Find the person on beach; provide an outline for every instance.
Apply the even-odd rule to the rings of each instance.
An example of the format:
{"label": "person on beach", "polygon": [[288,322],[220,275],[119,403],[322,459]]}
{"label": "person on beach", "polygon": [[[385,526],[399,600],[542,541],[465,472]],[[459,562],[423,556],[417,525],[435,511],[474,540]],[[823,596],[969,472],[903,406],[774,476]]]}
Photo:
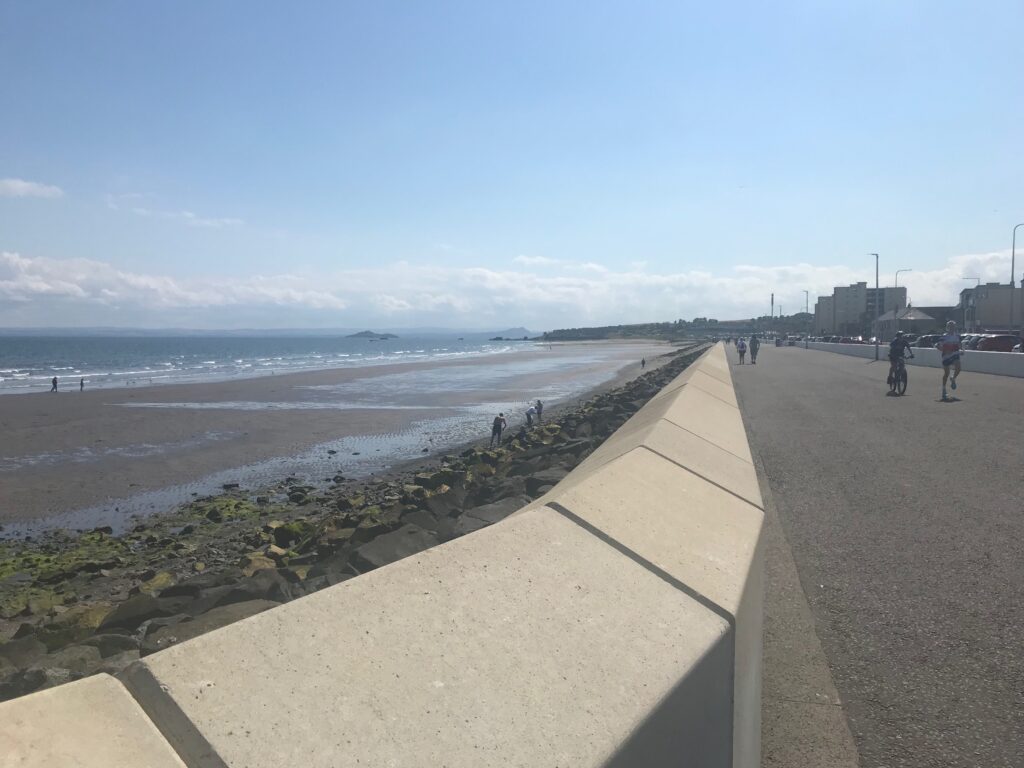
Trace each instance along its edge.
{"label": "person on beach", "polygon": [[644,358],[642,358],[641,363],[641,369],[644,370],[646,365],[646,359]]}
{"label": "person on beach", "polygon": [[527,426],[532,428],[533,424],[533,418],[538,415],[536,407],[532,404],[526,411]]}
{"label": "person on beach", "polygon": [[539,425],[542,422],[543,404],[541,400],[537,399],[535,405],[536,410],[537,414],[537,419]]}
{"label": "person on beach", "polygon": [[739,356],[740,365],[745,363],[746,343],[742,338],[738,338],[735,345]]}
{"label": "person on beach", "polygon": [[[957,387],[957,378],[961,371],[961,361],[962,347],[961,338],[956,329],[956,322],[951,320],[947,324],[947,333],[941,337],[936,345],[940,352],[943,369],[942,388],[942,394],[941,399],[944,401],[948,400],[946,386],[947,380],[954,391]],[[950,380],[950,370],[952,366],[954,374]]]}
{"label": "person on beach", "polygon": [[496,443],[500,446],[502,432],[507,426],[507,422],[502,412],[499,415],[493,420],[492,427],[491,439],[489,447],[493,447]]}
{"label": "person on beach", "polygon": [[752,334],[749,343],[749,348],[751,356],[751,360],[752,364],[756,364],[756,358],[759,350],[760,342],[756,334]]}
{"label": "person on beach", "polygon": [[51,379],[51,388],[50,392],[58,392],[58,379],[56,376]]}
{"label": "person on beach", "polygon": [[80,392],[84,391],[84,377],[80,379]]}

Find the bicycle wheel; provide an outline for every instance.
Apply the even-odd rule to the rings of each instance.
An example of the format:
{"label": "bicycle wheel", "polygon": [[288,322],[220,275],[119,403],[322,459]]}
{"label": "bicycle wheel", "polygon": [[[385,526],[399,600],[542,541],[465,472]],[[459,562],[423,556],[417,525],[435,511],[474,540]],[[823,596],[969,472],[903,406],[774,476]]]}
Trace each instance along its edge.
{"label": "bicycle wheel", "polygon": [[908,380],[907,372],[905,367],[901,367],[896,376],[896,390],[899,395],[903,395],[906,391]]}
{"label": "bicycle wheel", "polygon": [[893,371],[888,377],[887,382],[892,393],[896,392],[898,377],[898,371]]}

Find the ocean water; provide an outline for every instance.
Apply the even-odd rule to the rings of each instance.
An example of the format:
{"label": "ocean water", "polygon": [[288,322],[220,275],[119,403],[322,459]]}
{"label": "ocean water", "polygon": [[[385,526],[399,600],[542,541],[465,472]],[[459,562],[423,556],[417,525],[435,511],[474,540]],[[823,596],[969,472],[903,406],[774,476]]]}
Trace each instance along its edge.
{"label": "ocean water", "polygon": [[75,388],[83,377],[88,389],[210,381],[322,369],[498,354],[530,346],[530,342],[498,342],[472,337],[462,338],[455,336],[412,336],[376,341],[363,338],[324,337],[0,337],[0,394],[22,393],[50,389],[52,377],[57,377],[61,388]]}

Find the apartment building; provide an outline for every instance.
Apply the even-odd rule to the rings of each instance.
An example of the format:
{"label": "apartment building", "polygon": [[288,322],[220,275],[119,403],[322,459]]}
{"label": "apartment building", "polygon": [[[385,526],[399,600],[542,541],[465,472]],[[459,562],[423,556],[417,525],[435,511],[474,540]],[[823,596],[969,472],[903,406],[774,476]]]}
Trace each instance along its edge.
{"label": "apartment building", "polygon": [[[957,320],[965,330],[1008,330],[1011,326],[1019,330],[1024,322],[1024,287],[1014,287],[1008,284],[993,282],[962,290],[958,307],[961,317]],[[1013,318],[1010,317],[1010,305],[1011,291],[1013,296]]]}
{"label": "apartment building", "polygon": [[869,288],[866,282],[860,282],[843,287],[835,287],[831,297],[825,296],[819,297],[815,306],[815,318],[816,332],[820,334],[834,334],[850,336],[871,335],[877,307],[877,314],[882,315],[889,311],[905,309],[907,303],[906,287]]}

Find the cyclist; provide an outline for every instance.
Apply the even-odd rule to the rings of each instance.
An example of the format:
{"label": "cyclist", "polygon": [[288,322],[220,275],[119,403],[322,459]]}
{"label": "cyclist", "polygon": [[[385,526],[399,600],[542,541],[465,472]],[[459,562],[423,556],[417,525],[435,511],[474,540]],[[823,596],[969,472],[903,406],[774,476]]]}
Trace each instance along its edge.
{"label": "cyclist", "polygon": [[[948,379],[953,391],[957,388],[956,378],[962,370],[960,360],[962,351],[961,338],[956,329],[957,327],[955,321],[948,321],[946,334],[941,337],[936,345],[940,352],[944,372],[942,382],[942,400],[947,400],[946,384]],[[955,368],[952,378],[950,379],[950,367]]]}
{"label": "cyclist", "polygon": [[909,352],[909,357],[913,357],[913,353],[910,344],[905,338],[902,331],[897,331],[895,336],[889,346],[889,355],[890,367],[887,380],[887,384],[891,384],[896,371],[897,360],[904,357],[907,352]]}

